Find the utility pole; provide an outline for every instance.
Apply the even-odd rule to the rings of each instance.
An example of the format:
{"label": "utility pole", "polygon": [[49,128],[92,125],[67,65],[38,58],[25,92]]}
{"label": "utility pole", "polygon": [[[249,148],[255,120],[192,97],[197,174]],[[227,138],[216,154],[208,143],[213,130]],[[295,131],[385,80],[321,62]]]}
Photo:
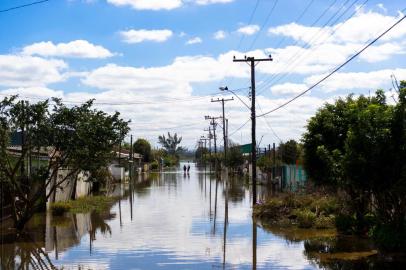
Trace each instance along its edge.
{"label": "utility pole", "polygon": [[205,116],[206,121],[207,120],[211,120],[211,123],[210,123],[213,127],[214,150],[215,154],[215,169],[217,172],[217,145],[216,140],[217,142],[216,132],[216,128],[217,124],[215,120],[218,119],[222,118],[221,117],[217,117]]}
{"label": "utility pole", "polygon": [[257,62],[273,61],[271,55],[269,55],[269,58],[256,59],[255,57],[244,57],[244,59],[236,59],[234,56],[233,62],[245,62],[250,64],[251,72],[251,115],[252,129],[251,133],[252,137],[252,147],[251,151],[252,163],[252,170],[253,192],[253,205],[255,205],[257,200],[256,183],[257,178],[256,167],[256,113],[255,108],[256,110],[255,103],[256,94],[255,81],[255,66]]}
{"label": "utility pole", "polygon": [[229,101],[233,101],[234,99],[235,98],[226,99],[222,98],[220,99],[218,98],[217,100],[213,100],[212,98],[211,102],[221,102],[222,104],[222,111],[223,127],[223,131],[224,149],[224,159],[226,162],[227,158],[227,152],[228,142],[226,131],[226,126],[225,121],[226,123],[225,112],[225,102]]}

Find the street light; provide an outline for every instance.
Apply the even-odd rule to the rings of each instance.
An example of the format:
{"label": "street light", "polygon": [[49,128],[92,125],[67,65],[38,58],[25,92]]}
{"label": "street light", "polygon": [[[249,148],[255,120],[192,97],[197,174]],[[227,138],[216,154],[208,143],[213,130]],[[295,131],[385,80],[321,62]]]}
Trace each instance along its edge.
{"label": "street light", "polygon": [[251,107],[244,102],[233,90],[231,90],[226,86],[224,87],[219,87],[219,90],[222,91],[226,91],[230,92],[238,98],[250,111],[251,109]]}

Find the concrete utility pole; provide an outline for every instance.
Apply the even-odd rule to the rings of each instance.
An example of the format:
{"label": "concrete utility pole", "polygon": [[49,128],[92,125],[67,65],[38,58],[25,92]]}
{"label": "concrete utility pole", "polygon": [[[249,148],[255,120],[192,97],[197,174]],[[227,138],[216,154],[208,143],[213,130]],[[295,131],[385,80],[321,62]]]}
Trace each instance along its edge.
{"label": "concrete utility pole", "polygon": [[256,110],[255,103],[256,94],[255,81],[255,66],[256,62],[260,62],[271,61],[273,60],[270,54],[269,58],[257,59],[254,57],[246,57],[243,59],[236,59],[234,56],[233,62],[245,62],[250,64],[251,70],[251,112],[252,132],[251,130],[252,136],[252,147],[251,151],[252,163],[252,171],[253,191],[253,205],[255,205],[257,200],[256,183],[257,178],[256,167],[256,113],[255,108]]}
{"label": "concrete utility pole", "polygon": [[226,132],[226,126],[225,121],[226,123],[225,112],[225,105],[224,107],[225,102],[229,101],[233,101],[234,99],[235,98],[228,99],[220,98],[222,99],[217,98],[219,99],[215,100],[212,99],[211,102],[221,102],[222,104],[222,109],[223,127],[223,131],[224,149],[224,160],[227,160],[227,154],[228,140]]}

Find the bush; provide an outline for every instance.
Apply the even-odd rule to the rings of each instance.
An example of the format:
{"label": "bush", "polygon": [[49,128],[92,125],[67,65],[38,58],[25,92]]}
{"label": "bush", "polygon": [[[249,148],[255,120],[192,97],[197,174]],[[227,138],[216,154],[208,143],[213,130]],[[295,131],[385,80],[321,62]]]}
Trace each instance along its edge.
{"label": "bush", "polygon": [[401,231],[397,230],[392,227],[388,225],[381,224],[376,226],[371,230],[370,234],[378,247],[383,250],[388,251],[406,251],[406,230]]}
{"label": "bush", "polygon": [[159,169],[159,165],[157,161],[153,161],[150,165],[150,169],[153,170],[158,170]]}
{"label": "bush", "polygon": [[314,225],[317,229],[321,229],[334,228],[334,216],[318,216],[320,217],[316,218]]}
{"label": "bush", "polygon": [[310,207],[312,211],[316,212],[317,213],[324,213],[325,215],[329,215],[335,213],[339,207],[338,205],[338,201],[333,197],[320,197],[320,198],[312,202]]}
{"label": "bush", "polygon": [[335,220],[335,224],[337,229],[340,233],[349,234],[353,233],[356,223],[355,217],[350,215],[344,214],[340,214],[336,216]]}
{"label": "bush", "polygon": [[298,226],[302,228],[311,228],[315,222],[317,216],[316,215],[316,214],[311,211],[307,210],[297,210],[296,212],[295,210],[296,217],[297,215]]}
{"label": "bush", "polygon": [[71,208],[70,204],[67,202],[56,202],[52,204],[51,204],[50,208],[53,215],[57,216],[61,216],[65,213],[69,211]]}

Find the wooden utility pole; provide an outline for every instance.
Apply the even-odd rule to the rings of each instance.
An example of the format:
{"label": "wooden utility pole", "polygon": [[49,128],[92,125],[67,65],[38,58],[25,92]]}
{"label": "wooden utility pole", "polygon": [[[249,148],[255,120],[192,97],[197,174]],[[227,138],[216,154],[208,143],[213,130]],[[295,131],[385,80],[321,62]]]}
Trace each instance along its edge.
{"label": "wooden utility pole", "polygon": [[251,72],[251,116],[252,128],[251,132],[252,138],[252,147],[251,151],[252,165],[252,171],[253,191],[253,205],[255,205],[257,200],[256,183],[257,178],[256,165],[256,119],[255,102],[256,94],[255,89],[256,91],[255,84],[255,66],[257,62],[273,61],[270,55],[269,58],[257,59],[254,57],[246,57],[243,59],[236,59],[234,56],[233,62],[245,62],[250,64]]}
{"label": "wooden utility pole", "polygon": [[228,141],[226,131],[226,126],[225,121],[226,123],[225,112],[225,102],[229,101],[233,101],[234,99],[235,98],[227,99],[222,98],[220,99],[218,98],[217,100],[213,100],[212,98],[211,102],[221,102],[222,104],[222,111],[223,127],[223,131],[224,149],[224,161],[228,160],[227,159],[227,153]]}
{"label": "wooden utility pole", "polygon": [[215,121],[216,119],[220,119],[222,117],[217,117],[205,116],[206,121],[207,120],[211,120],[211,123],[210,123],[213,127],[214,144],[215,160],[215,169],[217,172],[217,145],[216,141],[217,141],[216,133],[216,129],[217,123]]}

